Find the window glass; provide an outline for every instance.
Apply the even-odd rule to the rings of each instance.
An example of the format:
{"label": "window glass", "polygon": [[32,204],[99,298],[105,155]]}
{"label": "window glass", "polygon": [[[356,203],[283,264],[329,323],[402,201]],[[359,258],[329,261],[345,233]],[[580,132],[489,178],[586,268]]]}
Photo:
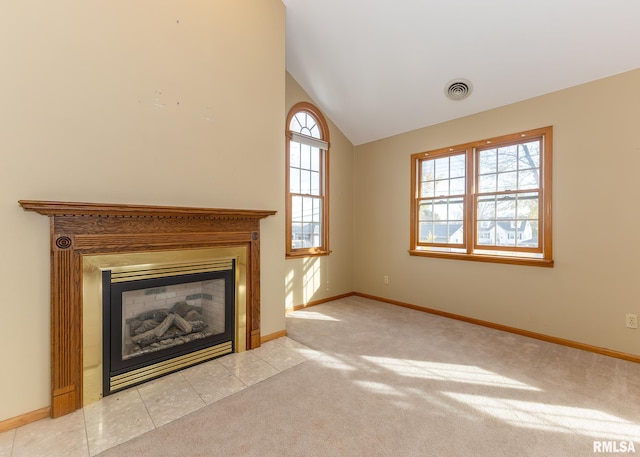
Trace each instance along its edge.
{"label": "window glass", "polygon": [[307,103],[300,103],[293,107],[289,115],[288,127],[287,170],[288,189],[287,196],[287,234],[286,239],[287,257],[295,257],[328,254],[328,184],[327,180],[328,158],[328,128],[323,116],[314,106]]}
{"label": "window glass", "polygon": [[415,200],[412,206],[411,255],[419,255],[460,258],[532,265],[552,266],[551,235],[551,205],[551,127],[538,129],[424,153],[413,154],[411,158]]}

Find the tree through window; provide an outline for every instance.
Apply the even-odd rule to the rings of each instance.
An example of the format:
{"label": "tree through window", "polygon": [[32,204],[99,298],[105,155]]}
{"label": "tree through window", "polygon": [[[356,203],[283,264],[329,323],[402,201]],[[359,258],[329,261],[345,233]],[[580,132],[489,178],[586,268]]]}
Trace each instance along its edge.
{"label": "tree through window", "polygon": [[287,158],[286,173],[287,188],[286,197],[286,217],[287,221],[286,236],[286,253],[288,257],[295,257],[315,255],[325,255],[329,253],[328,212],[328,171],[329,131],[323,116],[316,107],[308,103],[298,103],[291,110],[287,119]]}

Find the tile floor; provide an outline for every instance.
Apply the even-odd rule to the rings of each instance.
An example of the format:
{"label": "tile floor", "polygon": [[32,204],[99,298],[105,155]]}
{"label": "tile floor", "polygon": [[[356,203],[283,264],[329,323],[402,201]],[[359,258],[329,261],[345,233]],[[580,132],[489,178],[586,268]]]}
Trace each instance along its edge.
{"label": "tile floor", "polygon": [[96,403],[57,419],[44,419],[0,434],[0,457],[89,457],[179,418],[312,358],[319,354],[287,337],[283,337],[263,344],[259,349],[228,355],[203,364],[192,367],[109,396]]}

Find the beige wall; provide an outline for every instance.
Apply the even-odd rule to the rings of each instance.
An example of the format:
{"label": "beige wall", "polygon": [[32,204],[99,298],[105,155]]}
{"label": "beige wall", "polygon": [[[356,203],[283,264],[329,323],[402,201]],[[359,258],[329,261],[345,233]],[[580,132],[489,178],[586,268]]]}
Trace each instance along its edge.
{"label": "beige wall", "polygon": [[[332,252],[329,256],[287,260],[285,272],[285,298],[287,308],[330,297],[353,292],[353,229],[354,225],[353,190],[353,171],[354,147],[330,119],[325,116],[330,128],[330,248]],[[297,103],[302,101],[315,103],[287,72],[286,83],[286,113]],[[281,240],[284,246],[284,234]]]}
{"label": "beige wall", "polygon": [[269,334],[284,329],[284,186],[285,10],[281,0],[218,0],[214,2],[187,2],[179,0],[157,0],[94,2],[29,0],[3,3],[0,8],[0,53],[3,63],[0,75],[0,238],[3,242],[0,270],[2,297],[0,324],[0,421],[49,406],[49,256],[48,219],[19,208],[18,199],[29,199],[242,208],[278,210],[278,214],[262,221],[262,333]]}
{"label": "beige wall", "polygon": [[[640,69],[541,97],[356,147],[355,168],[356,247],[355,290],[366,293],[633,354],[640,355],[640,330],[625,329],[625,313],[640,313],[640,284],[638,272],[640,212],[637,207],[637,185],[640,166]],[[550,269],[409,256],[410,154],[539,127],[554,126],[553,193],[553,235],[555,268]],[[389,275],[390,285],[383,285],[383,275]]]}

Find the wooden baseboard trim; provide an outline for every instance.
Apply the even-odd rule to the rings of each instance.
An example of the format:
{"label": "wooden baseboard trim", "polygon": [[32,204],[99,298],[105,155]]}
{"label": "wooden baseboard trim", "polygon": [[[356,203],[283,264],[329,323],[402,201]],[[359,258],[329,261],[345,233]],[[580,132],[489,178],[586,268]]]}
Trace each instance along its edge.
{"label": "wooden baseboard trim", "polygon": [[560,345],[582,350],[606,356],[620,359],[636,363],[640,363],[640,356],[621,352],[609,349],[578,342],[521,329],[465,316],[415,305],[385,298],[362,293],[354,292],[353,295],[415,310],[462,321],[531,338]]}
{"label": "wooden baseboard trim", "polygon": [[261,337],[261,344],[263,344],[269,341],[286,336],[287,336],[287,332],[286,329],[280,331],[269,334]]}
{"label": "wooden baseboard trim", "polygon": [[295,311],[313,306],[332,301],[344,298],[347,298],[356,294],[354,291],[349,293],[343,294],[322,299],[311,301],[305,304],[296,305],[292,308],[285,309],[287,313]]}
{"label": "wooden baseboard trim", "polygon": [[0,421],[0,433],[14,429],[19,427],[51,416],[51,407],[45,407],[16,417]]}

